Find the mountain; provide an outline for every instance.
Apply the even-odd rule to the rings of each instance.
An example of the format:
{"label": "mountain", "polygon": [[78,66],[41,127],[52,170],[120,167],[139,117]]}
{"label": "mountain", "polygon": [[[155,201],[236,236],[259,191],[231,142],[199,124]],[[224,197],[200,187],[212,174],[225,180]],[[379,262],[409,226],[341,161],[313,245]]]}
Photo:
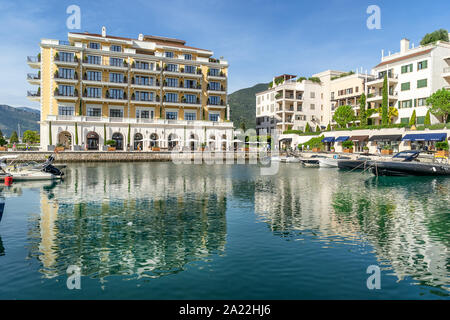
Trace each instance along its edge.
{"label": "mountain", "polygon": [[255,128],[256,124],[256,101],[255,94],[262,91],[267,90],[268,84],[261,83],[256,85],[252,87],[241,89],[232,93],[228,95],[228,102],[230,106],[231,121],[233,121],[236,128],[240,127],[242,122],[245,122],[246,129],[251,128]]}
{"label": "mountain", "polygon": [[17,108],[6,105],[0,105],[0,130],[2,131],[3,135],[9,137],[13,131],[18,131],[18,124],[20,124],[20,129],[22,133],[27,130],[39,131],[39,126],[38,122],[40,119],[40,111],[35,109],[24,107]]}

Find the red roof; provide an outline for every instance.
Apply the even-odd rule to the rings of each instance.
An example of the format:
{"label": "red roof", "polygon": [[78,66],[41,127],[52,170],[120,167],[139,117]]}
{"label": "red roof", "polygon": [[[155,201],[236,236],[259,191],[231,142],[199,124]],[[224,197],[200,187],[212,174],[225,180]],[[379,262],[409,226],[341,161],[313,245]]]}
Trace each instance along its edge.
{"label": "red roof", "polygon": [[432,51],[432,47],[431,49],[429,49],[415,53],[401,57],[397,58],[387,61],[382,62],[373,68],[378,68],[378,67],[393,63],[411,58],[422,55],[426,54]]}

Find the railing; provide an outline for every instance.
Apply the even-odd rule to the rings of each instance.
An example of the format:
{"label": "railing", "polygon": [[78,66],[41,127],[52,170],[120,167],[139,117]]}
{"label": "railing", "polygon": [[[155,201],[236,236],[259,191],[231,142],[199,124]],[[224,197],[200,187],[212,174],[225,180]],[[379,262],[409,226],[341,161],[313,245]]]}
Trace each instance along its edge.
{"label": "railing", "polygon": [[75,73],[73,77],[63,77],[59,74],[55,74],[54,77],[54,79],[58,79],[71,80],[78,80],[78,75],[76,74]]}
{"label": "railing", "polygon": [[209,100],[208,99],[207,105],[216,106],[225,106],[225,104],[223,100],[222,100],[218,103],[213,103]]}
{"label": "railing", "polygon": [[63,46],[61,45],[67,46],[71,46],[71,43],[68,41],[60,40],[58,41],[59,45]]}
{"label": "railing", "polygon": [[27,96],[30,97],[40,97],[40,91],[27,91]]}
{"label": "railing", "polygon": [[60,56],[59,55],[55,55],[54,60],[58,62],[74,63],[78,63],[78,59],[75,55],[74,57],[70,59],[64,58],[64,59]]}
{"label": "railing", "polygon": [[207,76],[214,77],[225,77],[225,75],[223,71],[221,71],[218,73],[211,74],[210,70],[209,72],[208,70]]}
{"label": "railing", "polygon": [[222,85],[219,89],[215,88],[210,88],[209,84],[207,87],[208,92],[209,91],[214,91],[221,92],[226,91],[226,88],[223,86]]}
{"label": "railing", "polygon": [[39,80],[41,79],[40,74],[29,74],[31,73],[27,74],[27,79],[30,80]]}
{"label": "railing", "polygon": [[36,56],[28,56],[27,58],[27,62],[32,63],[39,63],[40,61],[40,57]]}
{"label": "railing", "polygon": [[[373,79],[368,79],[367,82],[368,83],[384,79],[384,75],[380,75]],[[388,79],[398,79],[398,75],[392,75],[392,74],[387,76]]]}
{"label": "railing", "polygon": [[443,73],[450,73],[450,67],[447,67],[443,69]]}

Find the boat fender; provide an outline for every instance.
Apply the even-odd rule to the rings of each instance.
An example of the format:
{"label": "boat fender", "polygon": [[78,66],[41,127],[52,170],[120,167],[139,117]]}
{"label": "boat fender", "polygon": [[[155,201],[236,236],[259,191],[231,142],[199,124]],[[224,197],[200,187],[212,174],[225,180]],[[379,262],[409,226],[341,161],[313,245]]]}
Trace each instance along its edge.
{"label": "boat fender", "polygon": [[10,176],[6,176],[4,179],[4,184],[7,186],[11,186],[13,182],[13,178]]}
{"label": "boat fender", "polygon": [[437,171],[435,167],[432,167],[432,171],[435,172]]}

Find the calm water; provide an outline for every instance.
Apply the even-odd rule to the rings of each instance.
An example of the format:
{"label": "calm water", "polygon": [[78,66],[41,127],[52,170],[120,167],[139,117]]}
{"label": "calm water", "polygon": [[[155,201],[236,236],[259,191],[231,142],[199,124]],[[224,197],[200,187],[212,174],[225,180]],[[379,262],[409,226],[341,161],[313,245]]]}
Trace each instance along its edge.
{"label": "calm water", "polygon": [[[450,179],[428,178],[374,178],[368,174],[347,173],[332,169],[301,168],[298,164],[282,164],[276,176],[261,176],[259,167],[248,165],[176,165],[169,163],[129,163],[131,164],[70,165],[66,180],[61,183],[17,183],[10,188],[0,187],[0,193],[5,199],[5,209],[0,225],[0,299],[40,298],[71,299],[76,298],[219,299],[450,299]],[[70,264],[82,267],[81,290],[68,290],[66,284]],[[381,267],[381,290],[369,290],[366,285],[370,264]]]}

